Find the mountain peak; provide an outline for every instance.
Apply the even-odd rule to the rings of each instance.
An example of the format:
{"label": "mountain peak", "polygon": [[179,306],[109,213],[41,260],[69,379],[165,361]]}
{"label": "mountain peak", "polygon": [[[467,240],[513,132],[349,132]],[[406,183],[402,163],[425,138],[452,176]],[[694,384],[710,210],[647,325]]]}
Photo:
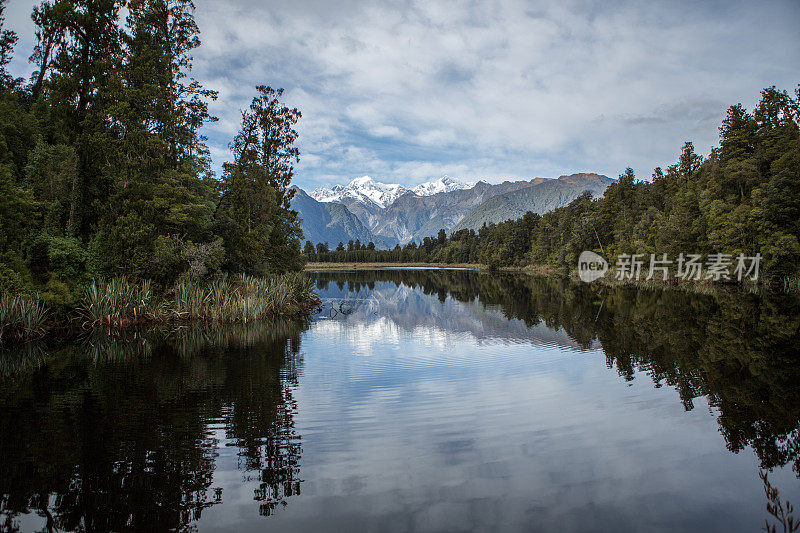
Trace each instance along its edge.
{"label": "mountain peak", "polygon": [[374,180],[368,175],[364,175],[364,176],[356,178],[350,181],[347,187],[353,188],[358,187],[374,186],[375,184]]}
{"label": "mountain peak", "polygon": [[429,196],[434,194],[462,189],[468,189],[473,187],[474,183],[465,183],[445,175],[434,181],[427,182],[410,189],[398,184],[389,184],[376,181],[369,176],[366,175],[352,179],[346,186],[336,185],[329,188],[317,188],[309,195],[319,202],[341,202],[346,199],[354,199],[364,204],[373,204],[381,208],[385,208],[394,202],[399,197],[410,192],[418,196]]}
{"label": "mountain peak", "polygon": [[366,204],[374,204],[381,208],[385,208],[401,195],[409,190],[398,184],[387,184],[375,181],[369,176],[365,175],[351,180],[346,186],[336,185],[330,188],[317,188],[310,195],[319,202],[340,202],[348,197]]}
{"label": "mountain peak", "polygon": [[428,196],[443,192],[450,192],[455,190],[472,188],[475,184],[463,182],[446,175],[443,176],[437,180],[424,183],[417,186],[412,189],[412,192],[420,196]]}

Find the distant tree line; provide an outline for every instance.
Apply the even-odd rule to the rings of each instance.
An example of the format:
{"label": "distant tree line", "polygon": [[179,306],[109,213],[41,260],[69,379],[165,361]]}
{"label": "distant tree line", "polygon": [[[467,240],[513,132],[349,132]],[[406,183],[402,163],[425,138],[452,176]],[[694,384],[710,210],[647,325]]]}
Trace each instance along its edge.
{"label": "distant tree line", "polygon": [[394,262],[479,263],[492,266],[522,267],[528,265],[545,265],[562,268],[575,268],[579,254],[585,250],[592,250],[610,258],[620,254],[665,254],[673,258],[681,253],[747,255],[762,254],[761,273],[768,277],[797,276],[800,269],[800,87],[792,94],[773,86],[762,91],[760,101],[751,113],[739,104],[729,108],[720,128],[720,143],[706,158],[696,154],[691,142],[685,143],[678,161],[665,169],[656,168],[650,181],[637,181],[630,167],[606,191],[603,198],[595,199],[587,192],[569,204],[540,216],[529,212],[520,219],[486,226],[477,231],[461,230],[448,235],[442,229],[437,236],[390,250],[351,248],[341,243],[333,251],[325,244],[314,246],[307,242],[304,251],[309,260],[323,262]]}
{"label": "distant tree line", "polygon": [[300,228],[296,213],[289,209],[293,164],[299,160],[294,126],[301,114],[279,102],[283,91],[260,85],[250,107],[243,112],[240,131],[231,142],[232,159],[224,164],[221,179],[214,178],[201,126],[216,119],[209,114],[208,103],[218,95],[191,77],[192,53],[201,43],[191,0],[47,0],[32,9],[36,44],[30,57],[35,69],[28,80],[13,77],[8,70],[18,35],[2,26],[5,0],[0,0],[0,291],[42,293],[50,300],[67,302],[93,278],[118,275],[153,280],[163,287],[179,278],[205,278],[222,271],[255,274],[301,268]]}
{"label": "distant tree line", "polygon": [[523,265],[515,259],[522,258],[527,253],[531,234],[541,218],[538,214],[529,212],[518,220],[483,226],[479,231],[468,229],[459,230],[448,236],[443,228],[435,237],[426,237],[419,243],[412,241],[402,246],[398,244],[392,250],[376,250],[374,243],[362,244],[358,242],[339,243],[332,251],[327,243],[319,243],[315,246],[307,240],[303,252],[309,261],[322,262],[356,262],[443,263],[451,264],[460,263],[483,264],[500,266]]}

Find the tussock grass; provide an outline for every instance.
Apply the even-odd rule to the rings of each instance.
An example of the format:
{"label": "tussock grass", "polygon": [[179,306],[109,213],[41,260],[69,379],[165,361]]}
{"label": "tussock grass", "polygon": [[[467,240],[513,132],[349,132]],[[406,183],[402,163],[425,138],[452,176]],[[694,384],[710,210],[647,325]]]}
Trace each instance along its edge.
{"label": "tussock grass", "polygon": [[155,296],[149,282],[136,284],[121,278],[96,282],[86,291],[79,309],[87,325],[123,326],[132,323],[178,320],[206,320],[226,322],[245,322],[277,316],[292,316],[304,312],[318,302],[313,290],[313,281],[303,274],[291,273],[262,278],[243,275],[232,277],[224,276],[204,284],[191,281],[180,281],[161,299]]}
{"label": "tussock grass", "polygon": [[[300,316],[320,303],[315,293],[313,280],[302,273],[288,273],[263,278],[241,275],[231,277],[223,276],[205,284],[182,280],[164,294],[156,294],[151,281],[134,282],[125,278],[96,279],[85,291],[80,302],[70,318],[85,327],[97,327],[101,326],[119,328],[136,324],[190,320],[225,322],[247,322],[282,316]],[[44,335],[51,324],[47,307],[38,296],[0,294],[0,344],[28,340]]]}
{"label": "tussock grass", "polygon": [[232,322],[245,322],[277,316],[290,316],[299,314],[316,303],[313,281],[305,275],[294,273],[262,278],[240,275],[233,278],[223,277],[207,285],[200,285],[189,282],[179,282],[175,288],[171,312],[180,317]]}
{"label": "tussock grass", "polygon": [[150,280],[146,280],[138,284],[131,282],[124,278],[114,278],[110,280],[95,280],[85,292],[78,310],[89,325],[123,325],[127,322],[135,322],[154,319],[160,314],[162,306],[155,298]]}
{"label": "tussock grass", "polygon": [[23,295],[0,294],[0,343],[9,340],[24,340],[43,335],[45,331],[45,324],[48,313],[44,303],[38,296],[34,297]]}

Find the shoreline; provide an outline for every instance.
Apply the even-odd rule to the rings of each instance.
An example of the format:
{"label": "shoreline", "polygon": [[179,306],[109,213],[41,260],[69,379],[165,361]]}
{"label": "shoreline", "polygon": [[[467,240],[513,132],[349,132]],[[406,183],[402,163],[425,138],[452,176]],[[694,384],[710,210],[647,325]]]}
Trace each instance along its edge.
{"label": "shoreline", "polygon": [[394,262],[380,263],[359,263],[337,262],[309,262],[304,267],[304,271],[308,272],[319,271],[342,271],[365,270],[387,270],[428,268],[433,269],[451,269],[472,270],[479,271],[488,269],[485,265],[464,263],[425,263],[421,262],[413,263],[398,263]]}
{"label": "shoreline", "polygon": [[311,316],[321,303],[318,297],[301,301],[288,303],[282,311],[273,311],[254,318],[243,318],[232,316],[210,316],[202,314],[189,314],[166,311],[162,314],[157,316],[136,317],[126,316],[115,321],[105,322],[95,322],[83,321],[74,308],[68,315],[56,320],[49,319],[33,332],[0,338],[0,351],[34,341],[62,340],[73,338],[81,334],[104,330],[110,334],[128,330],[161,326],[174,326],[179,327],[192,324],[227,325],[266,322],[279,319],[303,319]]}
{"label": "shoreline", "polygon": [[[467,263],[425,263],[421,262],[407,263],[388,262],[384,263],[310,262],[304,266],[304,272],[346,272],[351,271],[420,269],[469,270],[481,273],[495,272],[540,277],[555,277],[566,278],[577,283],[582,283],[575,272],[547,265],[527,265],[523,267],[502,267],[492,270],[487,265]],[[697,293],[719,293],[764,294],[800,294],[800,287],[796,290],[782,290],[781,284],[763,283],[715,283],[707,280],[695,281],[672,280],[668,281],[659,279],[651,280],[632,280],[620,281],[611,276],[606,276],[591,283],[584,283],[589,286],[618,287],[622,288],[672,290]]]}
{"label": "shoreline", "polygon": [[194,322],[219,323],[244,323],[283,317],[295,317],[311,315],[320,302],[310,279],[300,272],[260,278],[249,276],[223,277],[206,283],[190,282],[179,282],[168,291],[155,292],[150,281],[132,282],[124,278],[113,278],[109,281],[96,280],[85,290],[81,299],[68,306],[53,307],[38,294],[0,294],[0,348],[52,336],[69,335],[72,331],[100,329],[118,330],[160,324],[182,324]]}

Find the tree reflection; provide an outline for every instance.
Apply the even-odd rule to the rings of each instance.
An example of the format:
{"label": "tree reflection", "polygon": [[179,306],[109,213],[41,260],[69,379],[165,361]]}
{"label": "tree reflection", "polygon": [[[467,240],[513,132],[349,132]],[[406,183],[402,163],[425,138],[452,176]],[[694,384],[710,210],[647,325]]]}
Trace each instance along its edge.
{"label": "tree reflection", "polygon": [[213,485],[220,438],[224,438],[238,450],[239,466],[246,476],[259,482],[254,497],[262,514],[269,514],[300,491],[300,436],[295,433],[293,418],[298,408],[292,396],[302,364],[299,339],[305,324],[283,323],[226,326],[222,329],[196,326],[170,331],[127,332],[113,337],[97,335],[59,351],[28,347],[20,353],[2,353],[0,400],[0,511],[4,529],[13,530],[18,526],[18,514],[39,513],[46,529],[73,530],[111,530],[190,529],[205,509],[223,501],[222,489]]}
{"label": "tree reflection", "polygon": [[[298,409],[295,394],[303,364],[300,352],[300,335],[307,324],[280,322],[272,324],[225,325],[222,329],[197,326],[90,336],[61,349],[34,343],[0,355],[0,527],[11,530],[19,526],[22,513],[39,513],[45,528],[71,530],[191,529],[207,508],[226,500],[215,478],[222,460],[233,461],[253,488],[253,497],[261,515],[272,515],[301,491],[300,462],[303,448],[294,421]],[[720,293],[690,294],[672,290],[639,290],[572,283],[565,279],[430,270],[426,271],[368,271],[317,274],[317,286],[321,291],[350,290],[363,299],[369,292],[405,285],[430,296],[431,302],[453,300],[483,307],[528,325],[562,329],[580,347],[602,346],[608,367],[626,381],[646,377],[657,387],[672,387],[686,410],[693,409],[696,399],[703,396],[715,409],[720,430],[733,453],[751,446],[765,469],[790,464],[800,476],[800,306],[795,298]]]}
{"label": "tree reflection", "polygon": [[583,284],[560,278],[504,275],[450,270],[379,270],[342,273],[330,272],[317,273],[317,286],[321,289],[346,279],[357,291],[377,282],[415,287],[426,294],[439,296],[444,292],[460,302],[480,301],[484,306],[500,310],[506,317],[522,320],[528,327],[543,323],[550,328],[562,328],[579,346],[588,347],[598,339],[606,355],[607,366],[626,380],[632,380],[639,374],[648,375],[657,388],[666,385],[675,389],[686,410],[694,409],[693,399],[703,396],[717,410],[720,429],[730,450],[737,452],[751,445],[765,469],[792,463],[795,472],[800,476],[800,303],[791,295],[760,295],[720,292],[700,294],[667,289],[651,290]]}

